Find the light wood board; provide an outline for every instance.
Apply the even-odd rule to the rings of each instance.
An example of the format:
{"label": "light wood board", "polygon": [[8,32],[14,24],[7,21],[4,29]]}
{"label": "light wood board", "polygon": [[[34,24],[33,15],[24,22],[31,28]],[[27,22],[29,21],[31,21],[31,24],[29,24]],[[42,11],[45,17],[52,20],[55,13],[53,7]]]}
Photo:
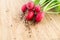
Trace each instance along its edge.
{"label": "light wood board", "polygon": [[21,11],[21,7],[23,4],[28,2],[30,0],[0,0],[0,40],[60,40],[60,16],[58,13],[57,15],[53,14],[45,14],[45,17],[43,21],[35,25],[30,25],[30,30],[24,26],[23,20],[22,22],[20,19],[20,13],[23,13]]}

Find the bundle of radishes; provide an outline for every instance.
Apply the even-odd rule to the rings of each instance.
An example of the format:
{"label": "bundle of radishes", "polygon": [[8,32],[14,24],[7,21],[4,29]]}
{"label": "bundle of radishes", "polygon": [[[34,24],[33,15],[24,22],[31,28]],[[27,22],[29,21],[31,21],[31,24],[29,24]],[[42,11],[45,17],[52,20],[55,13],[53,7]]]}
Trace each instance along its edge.
{"label": "bundle of radishes", "polygon": [[28,2],[28,3],[23,5],[21,11],[22,9],[23,14],[24,13],[27,11],[28,11],[26,16],[25,17],[27,21],[29,21],[33,19],[36,21],[34,22],[40,22],[44,17],[44,12],[41,11],[41,9],[40,5],[36,5],[31,1],[32,2]]}

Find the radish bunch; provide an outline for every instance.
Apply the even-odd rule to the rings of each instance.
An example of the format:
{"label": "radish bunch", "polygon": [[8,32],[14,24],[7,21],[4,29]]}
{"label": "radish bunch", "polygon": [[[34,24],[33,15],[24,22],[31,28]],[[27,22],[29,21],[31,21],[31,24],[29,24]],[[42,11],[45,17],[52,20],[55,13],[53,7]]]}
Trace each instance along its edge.
{"label": "radish bunch", "polygon": [[44,12],[41,12],[41,7],[39,5],[35,5],[31,0],[31,2],[27,2],[29,3],[23,5],[21,11],[22,9],[23,14],[24,13],[27,11],[28,11],[26,17],[25,15],[26,20],[30,21],[31,20],[34,18],[35,22],[39,22],[43,19],[44,15]]}

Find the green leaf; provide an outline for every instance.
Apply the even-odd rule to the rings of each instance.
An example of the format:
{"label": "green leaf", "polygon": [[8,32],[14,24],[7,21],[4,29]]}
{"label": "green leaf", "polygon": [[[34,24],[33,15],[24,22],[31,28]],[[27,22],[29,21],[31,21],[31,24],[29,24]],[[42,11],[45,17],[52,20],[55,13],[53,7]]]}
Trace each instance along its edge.
{"label": "green leaf", "polygon": [[39,4],[40,0],[35,0],[34,2],[36,5]]}
{"label": "green leaf", "polygon": [[[58,14],[60,11],[60,0],[31,0],[37,5],[41,4],[39,5],[42,7],[42,11],[47,12],[52,9],[54,8],[55,10],[55,12],[51,12],[52,13]],[[50,12],[49,12],[49,13],[50,13]]]}
{"label": "green leaf", "polygon": [[60,12],[60,5],[56,7],[55,10],[55,11]]}
{"label": "green leaf", "polygon": [[[60,12],[60,5],[56,7],[55,6],[55,11]],[[60,0],[57,0],[58,4],[60,4]]]}
{"label": "green leaf", "polygon": [[60,0],[58,0],[56,1],[60,3]]}

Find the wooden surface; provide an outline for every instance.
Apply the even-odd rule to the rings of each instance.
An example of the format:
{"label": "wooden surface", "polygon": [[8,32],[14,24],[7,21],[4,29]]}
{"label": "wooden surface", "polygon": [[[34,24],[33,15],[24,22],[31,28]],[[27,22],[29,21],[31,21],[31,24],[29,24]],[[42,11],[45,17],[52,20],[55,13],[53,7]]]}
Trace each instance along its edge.
{"label": "wooden surface", "polygon": [[23,20],[22,22],[20,19],[20,14],[22,13],[20,9],[21,9],[21,7],[23,4],[28,2],[30,0],[0,0],[0,40],[60,40],[60,16],[58,13],[57,15],[53,14],[45,14],[45,17],[43,21],[35,25],[30,25],[30,30],[24,26]]}

